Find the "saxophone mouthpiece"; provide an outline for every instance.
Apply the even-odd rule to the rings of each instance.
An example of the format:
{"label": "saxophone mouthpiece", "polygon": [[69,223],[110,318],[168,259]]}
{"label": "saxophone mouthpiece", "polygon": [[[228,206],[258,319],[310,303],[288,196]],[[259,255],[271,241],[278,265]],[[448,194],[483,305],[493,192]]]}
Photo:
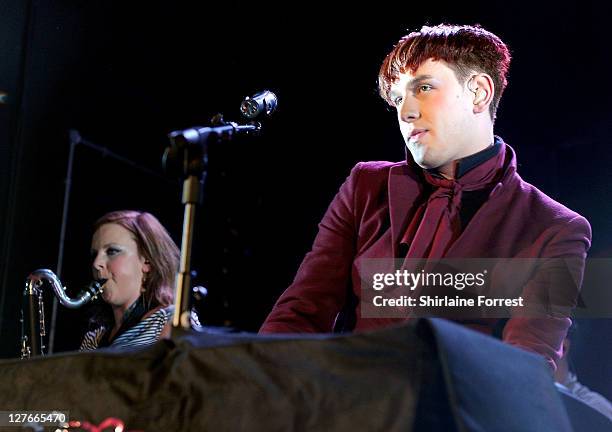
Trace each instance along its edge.
{"label": "saxophone mouthpiece", "polygon": [[107,279],[97,279],[92,281],[89,285],[87,290],[90,294],[92,296],[92,300],[93,300],[97,299],[98,295],[102,293],[103,291],[103,286],[107,281]]}
{"label": "saxophone mouthpiece", "polygon": [[93,282],[93,286],[95,290],[99,293],[102,293],[104,284],[107,282],[107,279],[98,279],[94,281]]}

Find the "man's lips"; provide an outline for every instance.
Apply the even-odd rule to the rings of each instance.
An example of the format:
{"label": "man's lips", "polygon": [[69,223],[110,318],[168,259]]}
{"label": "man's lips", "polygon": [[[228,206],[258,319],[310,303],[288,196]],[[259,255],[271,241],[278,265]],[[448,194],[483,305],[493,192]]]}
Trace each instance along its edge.
{"label": "man's lips", "polygon": [[416,140],[426,133],[428,131],[425,129],[414,129],[411,133],[409,139],[410,140]]}

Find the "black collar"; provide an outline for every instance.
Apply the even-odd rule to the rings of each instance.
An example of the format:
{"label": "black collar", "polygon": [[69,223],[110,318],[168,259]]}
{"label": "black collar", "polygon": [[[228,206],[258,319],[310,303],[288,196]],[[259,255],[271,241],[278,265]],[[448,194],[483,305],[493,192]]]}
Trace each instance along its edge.
{"label": "black collar", "polygon": [[[495,137],[494,142],[492,145],[474,154],[465,157],[456,161],[456,165],[455,178],[460,178],[472,169],[497,155],[501,149],[502,143],[501,138]],[[439,175],[438,170],[436,169],[431,169],[427,171],[435,175]]]}
{"label": "black collar", "polygon": [[110,336],[112,329],[108,329],[103,336],[98,345],[98,347],[104,347],[109,346],[115,339],[126,331],[134,326],[141,321],[142,317],[146,314],[147,310],[145,306],[143,297],[141,295],[124,313],[121,326],[111,341]]}

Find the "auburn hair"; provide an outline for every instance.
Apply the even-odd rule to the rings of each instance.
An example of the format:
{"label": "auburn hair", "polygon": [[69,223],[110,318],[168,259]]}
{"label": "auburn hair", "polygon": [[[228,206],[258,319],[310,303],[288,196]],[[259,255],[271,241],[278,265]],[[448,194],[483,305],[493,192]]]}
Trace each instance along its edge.
{"label": "auburn hair", "polygon": [[507,85],[507,75],[511,60],[509,49],[499,37],[477,25],[457,25],[441,24],[434,26],[423,26],[419,31],[410,33],[401,38],[384,60],[380,68],[378,80],[380,96],[392,106],[396,106],[389,96],[391,85],[399,79],[399,74],[409,71],[414,73],[422,63],[429,59],[442,60],[454,71],[459,82],[463,84],[474,72],[487,74],[492,78],[494,85],[494,94],[489,109],[491,119],[494,120],[501,97]]}
{"label": "auburn hair", "polygon": [[179,264],[179,250],[167,231],[159,221],[151,213],[129,210],[122,210],[108,213],[103,216],[94,223],[94,231],[106,224],[117,224],[130,232],[137,244],[139,255],[149,262],[150,268],[143,286],[145,290],[143,296],[148,309],[159,306],[165,307],[173,303],[175,282]]}

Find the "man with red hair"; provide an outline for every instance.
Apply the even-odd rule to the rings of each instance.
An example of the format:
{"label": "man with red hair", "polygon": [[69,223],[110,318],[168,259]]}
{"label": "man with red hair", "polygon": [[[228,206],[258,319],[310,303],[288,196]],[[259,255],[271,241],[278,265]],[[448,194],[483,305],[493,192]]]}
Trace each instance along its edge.
{"label": "man with red hair", "polygon": [[[407,160],[402,162],[363,162],[356,165],[329,207],[321,223],[311,252],[307,254],[292,285],[281,296],[261,328],[261,332],[329,332],[339,327],[338,314],[347,311],[354,318],[342,321],[343,330],[366,330],[391,325],[403,319],[364,317],[361,306],[364,263],[372,259],[463,259],[522,258],[539,259],[544,261],[521,286],[522,298],[531,299],[550,296],[555,269],[551,259],[573,260],[566,273],[576,286],[564,303],[574,306],[592,233],[586,219],[553,200],[521,178],[516,172],[517,164],[514,150],[493,133],[496,111],[507,82],[506,78],[511,58],[507,47],[497,36],[479,26],[429,25],[402,38],[384,60],[379,73],[379,93],[396,110],[400,130],[407,147]],[[568,313],[545,313],[537,316],[513,315],[507,320],[464,319],[459,321],[477,330],[491,334],[502,324],[504,342],[544,355],[553,369],[562,351],[562,343],[571,322]]]}

